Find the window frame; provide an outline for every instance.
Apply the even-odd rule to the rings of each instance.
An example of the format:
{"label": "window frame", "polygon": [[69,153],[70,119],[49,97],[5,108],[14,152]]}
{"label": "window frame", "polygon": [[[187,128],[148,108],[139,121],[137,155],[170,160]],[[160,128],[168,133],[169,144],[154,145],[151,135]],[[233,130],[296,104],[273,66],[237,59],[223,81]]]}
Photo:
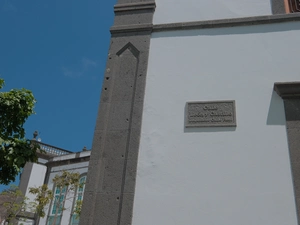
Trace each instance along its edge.
{"label": "window frame", "polygon": [[80,194],[81,201],[82,199],[83,201],[85,187],[85,183],[87,178],[87,173],[83,173],[85,174],[81,174],[80,179],[80,183],[82,179],[84,179],[83,182],[84,182],[83,187],[80,187],[76,189],[76,194],[75,192],[74,199],[72,208],[72,212],[70,216],[69,225],[78,225],[79,223],[79,221],[80,217],[76,219],[76,215],[74,213],[74,209],[76,205],[76,203],[79,199],[78,199]]}
{"label": "window frame", "polygon": [[56,225],[60,225],[61,223],[61,219],[63,214],[63,210],[61,209],[65,206],[63,205],[59,205],[61,206],[57,209],[57,205],[56,202],[58,198],[60,203],[62,203],[63,202],[65,197],[66,197],[66,188],[68,187],[63,187],[62,189],[56,185],[54,185],[54,192],[53,190],[54,195],[52,200],[51,203],[49,214],[47,220],[47,225],[51,225],[56,213],[56,209],[57,211],[58,209],[57,218],[55,224]]}

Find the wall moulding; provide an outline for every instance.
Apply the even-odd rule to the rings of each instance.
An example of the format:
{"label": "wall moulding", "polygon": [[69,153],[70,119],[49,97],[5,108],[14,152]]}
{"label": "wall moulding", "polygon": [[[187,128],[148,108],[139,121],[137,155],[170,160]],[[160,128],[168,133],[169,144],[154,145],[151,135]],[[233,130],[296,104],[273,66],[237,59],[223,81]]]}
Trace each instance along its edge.
{"label": "wall moulding", "polygon": [[131,33],[136,32],[134,33],[141,32],[147,32],[151,33],[153,28],[153,25],[151,24],[141,24],[139,25],[129,25],[115,26],[111,27],[110,31],[112,35],[117,34],[127,33]]}
{"label": "wall moulding", "polygon": [[144,2],[134,3],[118,4],[114,6],[114,11],[117,12],[132,11],[141,10],[150,9],[154,10],[156,6],[155,2],[153,1],[149,2]]}
{"label": "wall moulding", "polygon": [[294,14],[285,14],[265,16],[261,16],[249,17],[229,19],[214,20],[202,21],[198,21],[179,23],[161,24],[153,25],[153,32],[171,31],[180,30],[204,29],[226,27],[245,26],[265,24],[279,23],[296,21],[300,21],[300,13],[296,13]]}
{"label": "wall moulding", "polygon": [[280,97],[285,98],[300,98],[300,82],[287,82],[279,83],[281,82],[276,82],[274,85],[274,90]]}
{"label": "wall moulding", "polygon": [[[156,6],[154,1],[142,1],[144,2],[130,3],[118,4],[114,6],[115,17],[114,24],[110,30],[111,34],[124,34],[126,37],[126,33],[131,33],[136,32],[134,33],[146,32],[144,31],[151,33],[153,25],[152,24],[153,16]],[[140,35],[139,33],[135,35]]]}

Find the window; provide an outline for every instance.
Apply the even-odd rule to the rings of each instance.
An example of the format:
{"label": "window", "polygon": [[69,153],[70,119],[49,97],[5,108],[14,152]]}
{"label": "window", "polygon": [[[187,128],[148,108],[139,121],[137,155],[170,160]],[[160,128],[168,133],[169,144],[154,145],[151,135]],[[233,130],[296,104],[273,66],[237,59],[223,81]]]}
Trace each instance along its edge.
{"label": "window", "polygon": [[66,187],[60,187],[56,186],[54,193],[54,199],[52,203],[52,206],[49,218],[48,219],[47,225],[60,225],[64,202],[66,190]]}
{"label": "window", "polygon": [[78,201],[80,201],[80,203],[83,199],[84,190],[85,186],[86,176],[84,176],[80,178],[80,183],[81,185],[77,190],[76,196],[74,200],[75,200],[74,204],[73,205],[73,213],[71,219],[71,223],[69,224],[74,225],[78,225],[79,223],[79,218],[77,218],[77,214],[74,213],[75,208],[76,209]]}
{"label": "window", "polygon": [[55,224],[54,222],[55,216],[49,216],[47,225],[60,225],[61,220],[61,216],[62,215],[56,217],[56,219]]}
{"label": "window", "polygon": [[300,12],[300,0],[283,0],[285,1],[285,5],[286,13],[291,13]]}

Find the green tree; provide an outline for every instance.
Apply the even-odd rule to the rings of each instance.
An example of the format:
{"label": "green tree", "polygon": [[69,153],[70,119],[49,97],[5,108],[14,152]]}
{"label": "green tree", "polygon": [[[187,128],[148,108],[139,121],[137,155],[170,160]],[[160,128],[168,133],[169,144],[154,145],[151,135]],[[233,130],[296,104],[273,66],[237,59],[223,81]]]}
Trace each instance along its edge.
{"label": "green tree", "polygon": [[47,185],[45,184],[43,185],[35,188],[31,187],[29,190],[29,193],[33,194],[36,196],[34,200],[34,202],[31,202],[31,206],[33,209],[37,214],[38,215],[43,218],[46,214],[45,213],[45,207],[50,203],[53,198],[53,192],[50,190],[49,190]]}
{"label": "green tree", "polygon": [[[31,91],[24,89],[13,89],[7,92],[0,92],[0,184],[4,184],[6,185],[15,180],[15,178],[23,167],[25,166],[26,162],[37,162],[37,156],[36,152],[38,148],[38,144],[34,144],[25,138],[25,131],[23,126],[28,117],[34,113],[34,106],[36,101]],[[4,80],[0,78],[0,89],[2,89],[4,85]]]}
{"label": "green tree", "polygon": [[[38,216],[43,217],[46,215],[45,210],[47,205],[52,201],[52,205],[50,210],[52,215],[49,218],[48,225],[55,225],[59,223],[59,218],[66,209],[65,204],[66,201],[71,201],[75,200],[76,194],[76,190],[84,187],[84,182],[80,182],[80,174],[75,172],[63,171],[62,173],[55,176],[52,180],[55,186],[55,193],[48,189],[47,184],[36,188],[30,188],[29,192],[36,195],[35,201],[36,203],[34,207]],[[73,209],[71,209],[71,215],[75,215],[78,219],[81,210],[82,200],[77,200]]]}
{"label": "green tree", "polygon": [[11,185],[11,187],[3,191],[0,195],[0,224],[12,224],[25,212],[26,206],[26,198],[18,188],[19,187]]}

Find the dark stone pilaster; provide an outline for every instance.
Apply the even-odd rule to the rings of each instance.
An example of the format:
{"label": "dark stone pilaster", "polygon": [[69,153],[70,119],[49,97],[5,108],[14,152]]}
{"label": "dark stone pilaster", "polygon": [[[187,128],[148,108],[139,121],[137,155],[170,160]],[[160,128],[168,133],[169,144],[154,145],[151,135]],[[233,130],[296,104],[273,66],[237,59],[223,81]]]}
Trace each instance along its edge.
{"label": "dark stone pilaster", "polygon": [[146,76],[150,41],[150,37],[152,30],[152,20],[155,7],[154,1],[131,0],[120,0],[115,7],[115,21],[111,31],[112,35],[105,74],[103,84],[101,99],[95,131],[84,196],[84,200],[80,220],[80,225],[131,225],[132,217],[139,145]]}
{"label": "dark stone pilaster", "polygon": [[287,83],[274,83],[274,90],[283,98],[285,110],[287,135],[288,140],[292,174],[294,189],[295,200],[297,212],[298,222],[300,225],[300,82],[291,82]]}
{"label": "dark stone pilaster", "polygon": [[272,13],[275,14],[284,14],[286,13],[285,9],[284,0],[271,0]]}

